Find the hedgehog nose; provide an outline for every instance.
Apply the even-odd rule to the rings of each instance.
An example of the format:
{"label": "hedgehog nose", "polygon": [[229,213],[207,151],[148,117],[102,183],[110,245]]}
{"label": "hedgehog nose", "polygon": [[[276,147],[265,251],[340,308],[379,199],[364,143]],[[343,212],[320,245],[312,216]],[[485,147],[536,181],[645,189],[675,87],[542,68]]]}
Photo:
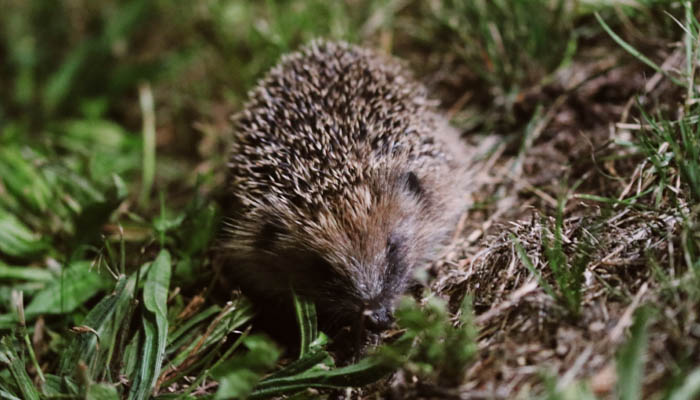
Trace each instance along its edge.
{"label": "hedgehog nose", "polygon": [[366,328],[371,331],[376,332],[380,332],[385,330],[389,328],[394,320],[393,316],[390,310],[385,307],[380,307],[382,306],[373,309],[369,309],[364,312],[366,324]]}

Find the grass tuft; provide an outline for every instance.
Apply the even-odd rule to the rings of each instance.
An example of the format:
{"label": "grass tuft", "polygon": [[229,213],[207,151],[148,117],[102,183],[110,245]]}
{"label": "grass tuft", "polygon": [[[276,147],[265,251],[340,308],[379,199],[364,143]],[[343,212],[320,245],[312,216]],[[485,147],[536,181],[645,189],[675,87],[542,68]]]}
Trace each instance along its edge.
{"label": "grass tuft", "polygon": [[563,216],[565,201],[559,200],[556,217],[551,227],[544,220],[541,238],[542,246],[547,265],[556,285],[551,285],[548,281],[536,267],[517,237],[511,234],[511,240],[514,244],[519,259],[536,278],[538,283],[546,293],[558,303],[563,305],[571,317],[580,318],[584,278],[584,274],[591,261],[595,249],[593,236],[594,226],[580,228],[578,237],[567,239],[567,241],[574,241],[569,255],[565,249],[565,240],[563,235],[564,227],[564,220]]}

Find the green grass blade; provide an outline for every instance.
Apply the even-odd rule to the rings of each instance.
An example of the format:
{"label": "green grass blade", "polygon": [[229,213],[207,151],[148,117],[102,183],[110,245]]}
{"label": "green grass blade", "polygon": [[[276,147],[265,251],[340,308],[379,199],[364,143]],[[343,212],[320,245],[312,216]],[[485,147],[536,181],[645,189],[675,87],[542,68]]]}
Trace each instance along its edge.
{"label": "green grass blade", "polygon": [[557,297],[555,292],[551,285],[543,278],[540,272],[534,266],[527,253],[520,242],[514,234],[510,234],[511,239],[515,246],[517,254],[521,261],[526,267],[536,278],[539,284],[547,294],[548,294],[554,299],[558,298]]}
{"label": "green grass blade", "polygon": [[373,358],[366,358],[355,364],[349,366],[328,371],[320,370],[312,370],[291,376],[266,380],[260,383],[251,395],[249,399],[260,399],[292,393],[311,387],[320,388],[334,388],[357,387],[366,385],[375,382],[390,373],[394,368],[383,363]]}
{"label": "green grass blade", "polygon": [[25,364],[21,357],[17,354],[16,349],[20,348],[20,344],[14,341],[7,335],[0,340],[0,364],[4,364],[9,368],[10,372],[22,394],[22,398],[28,400],[39,400],[39,393],[26,371]]}
{"label": "green grass blade", "polygon": [[299,326],[300,342],[300,350],[299,359],[303,358],[310,350],[311,343],[315,341],[318,335],[315,304],[311,300],[299,296],[293,291],[293,299],[296,318]]}
{"label": "green grass blade", "polygon": [[[112,334],[112,317],[118,309],[130,300],[132,291],[128,286],[128,282],[132,288],[135,280],[122,277],[116,286],[115,290],[100,301],[87,315],[81,325],[93,329],[97,334],[86,332],[79,333],[73,339],[67,349],[63,351],[59,369],[61,375],[69,375],[76,370],[79,360],[83,361],[89,366],[93,366],[90,371],[93,378],[106,367],[105,362],[93,362],[99,358],[97,352],[98,348],[104,359],[104,354],[116,339]],[[117,325],[122,321],[115,321]]]}
{"label": "green grass blade", "polygon": [[691,400],[696,399],[700,397],[700,368],[697,368],[687,375],[684,381],[681,386],[675,389],[670,396],[668,400]]}
{"label": "green grass blade", "polygon": [[140,353],[142,338],[142,331],[138,330],[124,347],[122,359],[123,364],[119,372],[124,376],[131,377],[132,387],[128,398],[131,398],[133,390],[134,390],[137,384],[138,374],[138,370],[142,361]]}
{"label": "green grass blade", "polygon": [[637,310],[633,324],[630,330],[630,337],[620,350],[617,360],[617,371],[618,377],[617,390],[617,394],[621,400],[636,400],[641,398],[641,393],[644,361],[644,355],[646,351],[648,338],[646,327],[651,314],[651,310],[645,306]]}
{"label": "green grass blade", "polygon": [[43,106],[46,112],[53,112],[68,95],[71,89],[72,84],[85,61],[88,58],[90,47],[94,44],[90,41],[86,41],[71,51],[63,62],[58,70],[51,75],[46,85],[43,95]]}
{"label": "green grass blade", "polygon": [[156,385],[160,372],[167,342],[168,329],[167,310],[167,302],[172,270],[170,253],[166,250],[161,251],[149,269],[143,291],[144,302],[145,308],[154,314],[156,332],[153,362],[150,373],[150,381],[144,387],[148,386],[148,390],[153,389]]}
{"label": "green grass blade", "polygon": [[308,353],[303,357],[298,359],[265,378],[261,383],[264,383],[268,381],[300,374],[311,369],[312,368],[319,365],[332,365],[332,360],[326,351],[315,351],[317,352]]}
{"label": "green grass blade", "polygon": [[211,346],[220,341],[235,330],[240,328],[254,316],[253,304],[245,298],[239,298],[236,302],[223,309],[218,317],[212,322],[207,330],[208,334],[200,344],[200,339],[192,340],[188,346],[180,351],[178,355],[173,358],[168,362],[170,366],[175,367],[179,365],[192,355],[192,351],[197,347],[199,347],[198,353],[205,351]]}
{"label": "green grass blade", "polygon": [[619,36],[607,25],[597,12],[594,14],[599,23],[612,39],[626,51],[639,60],[667,78],[675,84],[682,87],[686,87],[686,84],[670,75],[655,63],[641,53]]}
{"label": "green grass blade", "polygon": [[139,353],[138,364],[135,369],[130,392],[128,398],[131,400],[144,400],[150,398],[157,376],[154,372],[160,370],[160,366],[156,364],[158,347],[157,338],[157,327],[155,323],[144,315],[142,319],[143,343]]}
{"label": "green grass blade", "polygon": [[10,400],[22,400],[22,399],[16,396],[9,392],[10,391],[1,384],[0,385],[0,397],[1,399]]}
{"label": "green grass blade", "polygon": [[172,352],[176,350],[177,343],[181,337],[187,333],[192,331],[194,326],[198,324],[221,311],[221,308],[217,305],[213,305],[198,313],[194,316],[186,321],[168,336],[168,346],[172,346],[172,348],[168,348],[168,352]]}

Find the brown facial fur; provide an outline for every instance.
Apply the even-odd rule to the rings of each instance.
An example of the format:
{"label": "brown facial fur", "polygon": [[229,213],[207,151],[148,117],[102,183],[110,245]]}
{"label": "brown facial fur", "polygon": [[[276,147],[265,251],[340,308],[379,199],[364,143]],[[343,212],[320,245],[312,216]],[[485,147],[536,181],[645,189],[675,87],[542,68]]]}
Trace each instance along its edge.
{"label": "brown facial fur", "polygon": [[467,177],[461,158],[464,153],[455,133],[433,109],[422,86],[414,82],[396,61],[364,49],[342,43],[315,41],[298,52],[284,57],[250,94],[250,101],[235,119],[235,137],[229,165],[229,185],[236,208],[231,211],[222,248],[227,264],[223,273],[255,296],[273,298],[287,294],[291,285],[299,293],[315,300],[319,308],[340,322],[351,322],[367,310],[392,310],[395,298],[403,292],[414,269],[432,261],[466,204]]}

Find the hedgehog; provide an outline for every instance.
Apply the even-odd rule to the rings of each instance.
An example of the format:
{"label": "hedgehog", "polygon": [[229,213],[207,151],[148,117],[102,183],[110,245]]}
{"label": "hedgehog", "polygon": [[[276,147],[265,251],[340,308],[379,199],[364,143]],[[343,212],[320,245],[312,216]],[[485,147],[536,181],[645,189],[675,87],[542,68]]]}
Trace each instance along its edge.
{"label": "hedgehog", "polygon": [[359,326],[371,332],[381,332],[392,325],[395,301],[414,281],[414,272],[434,261],[450,236],[467,204],[469,182],[466,164],[467,147],[427,95],[425,87],[417,82],[398,60],[362,47],[342,42],[315,40],[293,53],[285,55],[249,93],[249,99],[240,112],[232,117],[234,130],[228,165],[227,193],[231,202],[221,249],[226,260],[225,278],[233,280],[248,295],[273,301],[288,299],[292,291],[315,302],[320,318],[327,318],[331,326]]}

